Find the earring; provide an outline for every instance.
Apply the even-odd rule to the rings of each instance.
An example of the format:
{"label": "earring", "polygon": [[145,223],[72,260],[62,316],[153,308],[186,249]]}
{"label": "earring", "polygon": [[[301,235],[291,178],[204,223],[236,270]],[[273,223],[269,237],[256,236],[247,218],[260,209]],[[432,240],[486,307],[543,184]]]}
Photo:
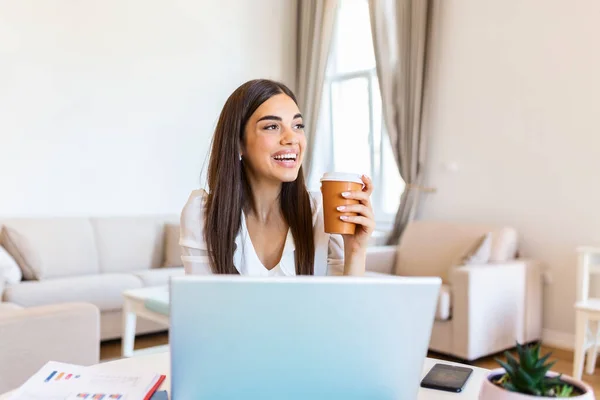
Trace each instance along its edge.
{"label": "earring", "polygon": [[242,155],[240,152],[239,157],[239,161],[242,161]]}

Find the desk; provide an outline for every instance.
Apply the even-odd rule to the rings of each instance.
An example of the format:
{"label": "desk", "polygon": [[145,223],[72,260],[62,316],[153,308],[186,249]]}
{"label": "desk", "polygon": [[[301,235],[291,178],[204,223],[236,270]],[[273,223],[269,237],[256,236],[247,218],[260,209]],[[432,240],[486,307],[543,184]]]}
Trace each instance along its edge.
{"label": "desk", "polygon": [[[159,390],[170,390],[170,353],[166,351],[161,353],[137,356],[109,362],[98,364],[92,367],[97,371],[104,371],[112,373],[151,372],[165,374],[166,378]],[[422,388],[419,391],[418,400],[443,400],[447,399],[460,400],[477,400],[482,381],[486,379],[489,370],[477,367],[467,366],[473,369],[473,372],[461,394],[445,392],[437,390]],[[444,361],[431,358],[426,358],[423,368],[421,378],[437,363],[456,365],[463,365],[461,364]],[[8,399],[8,394],[0,396],[0,400],[4,400]]]}

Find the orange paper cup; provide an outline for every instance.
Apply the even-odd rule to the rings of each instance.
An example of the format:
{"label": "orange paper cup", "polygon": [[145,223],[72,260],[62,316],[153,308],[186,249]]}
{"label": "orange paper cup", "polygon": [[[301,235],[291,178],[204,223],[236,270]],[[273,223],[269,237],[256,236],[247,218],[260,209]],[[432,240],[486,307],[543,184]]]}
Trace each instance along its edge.
{"label": "orange paper cup", "polygon": [[359,204],[359,200],[353,200],[342,197],[343,192],[357,191],[362,190],[364,185],[359,174],[339,173],[326,173],[321,180],[321,190],[323,198],[324,228],[326,233],[335,234],[347,234],[351,235],[355,233],[356,224],[341,220],[340,216],[344,215],[349,216],[355,216],[357,213],[341,212],[336,208],[343,205]]}

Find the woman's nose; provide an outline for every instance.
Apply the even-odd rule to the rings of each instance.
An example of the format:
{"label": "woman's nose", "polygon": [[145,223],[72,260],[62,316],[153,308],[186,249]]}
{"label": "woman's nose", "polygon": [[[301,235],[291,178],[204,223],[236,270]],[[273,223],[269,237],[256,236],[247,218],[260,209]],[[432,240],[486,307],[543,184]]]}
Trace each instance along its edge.
{"label": "woman's nose", "polygon": [[291,129],[290,128],[286,128],[283,133],[281,143],[285,145],[293,144],[297,144],[299,142],[298,135]]}

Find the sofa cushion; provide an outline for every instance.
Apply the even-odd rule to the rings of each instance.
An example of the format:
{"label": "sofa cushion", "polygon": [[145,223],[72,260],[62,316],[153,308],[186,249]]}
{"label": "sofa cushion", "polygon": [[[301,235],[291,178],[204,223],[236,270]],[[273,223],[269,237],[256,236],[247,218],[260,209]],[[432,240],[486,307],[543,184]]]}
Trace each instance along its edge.
{"label": "sofa cushion", "polygon": [[181,247],[179,243],[180,235],[180,225],[176,224],[166,224],[165,227],[165,250],[164,248],[165,258],[163,264],[164,267],[182,267],[183,263],[181,258],[182,254]]}
{"label": "sofa cushion", "polygon": [[451,315],[451,295],[450,286],[445,284],[441,284],[436,311],[435,319],[442,321],[450,319]]}
{"label": "sofa cushion", "polygon": [[28,240],[22,235],[13,229],[3,226],[0,235],[0,243],[11,258],[17,263],[22,275],[25,280],[37,280],[37,271],[41,270],[41,263],[40,258],[36,251],[32,247]]}
{"label": "sofa cushion", "polygon": [[128,272],[160,267],[163,261],[164,237],[165,220],[157,217],[112,217],[110,218],[92,218],[92,223],[96,236],[100,269],[101,273]]}
{"label": "sofa cushion", "polygon": [[3,296],[4,300],[26,307],[69,302],[83,302],[95,304],[101,311],[118,310],[122,308],[123,301],[122,292],[129,289],[142,288],[142,281],[132,274],[99,274],[97,275],[50,279],[38,282],[28,281],[6,287]]}
{"label": "sofa cushion", "polygon": [[1,244],[0,246],[0,278],[3,282],[2,283],[12,284],[16,284],[22,280],[22,272],[19,266],[15,260],[6,250]]}
{"label": "sofa cushion", "polygon": [[509,227],[505,227],[494,232],[492,246],[490,252],[489,262],[505,262],[515,258],[518,250],[518,235],[515,229]]}
{"label": "sofa cushion", "polygon": [[[95,274],[99,272],[96,247],[92,227],[89,220],[84,218],[25,218],[4,220],[3,244],[6,249],[15,259],[21,268],[25,279],[44,279],[78,275]],[[7,237],[11,241],[7,243]]]}
{"label": "sofa cushion", "polygon": [[501,227],[485,225],[432,221],[412,221],[406,228],[398,245],[395,274],[399,275],[414,276],[436,276],[441,277],[444,283],[448,283],[448,272],[451,267],[456,265],[469,250],[483,235],[490,232],[492,239],[490,261],[507,261],[514,258],[516,253],[517,237],[515,230],[509,227]]}
{"label": "sofa cushion", "polygon": [[184,276],[185,272],[183,267],[176,267],[174,268],[163,268],[147,270],[144,270],[133,272],[134,275],[140,279],[144,287],[160,286],[169,284],[170,277],[177,276]]}
{"label": "sofa cushion", "polygon": [[491,238],[491,233],[487,233],[474,243],[471,249],[461,259],[459,264],[462,265],[485,264],[489,262],[491,253],[491,247],[492,243]]}

